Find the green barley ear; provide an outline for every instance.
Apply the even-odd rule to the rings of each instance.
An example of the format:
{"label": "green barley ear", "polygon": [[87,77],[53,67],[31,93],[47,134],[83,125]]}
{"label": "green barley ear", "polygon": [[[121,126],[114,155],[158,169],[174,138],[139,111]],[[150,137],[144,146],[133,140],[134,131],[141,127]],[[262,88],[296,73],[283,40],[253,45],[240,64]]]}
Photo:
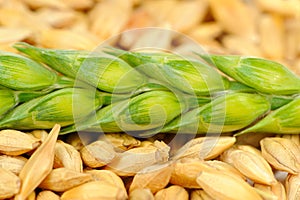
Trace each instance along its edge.
{"label": "green barley ear", "polygon": [[298,94],[300,91],[300,78],[283,65],[279,63],[272,61],[260,58],[249,57],[233,56],[211,55],[209,56],[205,55],[201,55],[202,58],[209,62],[213,64],[219,69],[226,74],[236,80],[261,92],[270,94],[283,95],[289,95]]}
{"label": "green barley ear", "polygon": [[0,118],[11,109],[17,104],[17,100],[13,92],[13,91],[10,90],[0,89]]}
{"label": "green barley ear", "polygon": [[102,105],[102,103],[99,98],[84,89],[79,89],[67,88],[58,90],[44,96],[33,99],[16,107],[16,108],[7,114],[0,122],[0,128],[30,129],[35,129],[39,128],[44,129],[50,129],[53,125],[58,123],[62,126],[66,126],[74,123],[74,118],[79,119],[86,117],[89,113],[93,111]]}
{"label": "green barley ear", "polygon": [[177,130],[181,127],[188,131],[188,126],[191,126],[193,131],[195,127],[194,123],[198,123],[198,133],[205,133],[210,132],[214,133],[225,132],[230,132],[239,130],[247,126],[264,114],[270,110],[270,104],[268,98],[258,94],[244,93],[230,93],[216,98],[209,103],[199,108],[197,108],[186,113],[182,117],[179,117],[166,126],[162,131],[167,132],[173,130]]}
{"label": "green barley ear", "polygon": [[223,77],[213,68],[202,62],[198,60],[186,59],[177,55],[168,53],[146,53],[132,52],[120,50],[113,48],[109,48],[106,52],[119,57],[124,60],[128,63],[135,67],[146,75],[152,78],[160,81],[184,92],[199,95],[208,95],[215,92],[224,90],[229,84],[227,78]]}
{"label": "green barley ear", "polygon": [[246,129],[238,134],[236,135],[253,132],[275,133],[280,134],[280,133],[291,134],[297,134],[299,133],[300,125],[300,97],[297,97],[292,101],[285,105],[273,111],[264,118],[256,123],[256,124]]}
{"label": "green barley ear", "polygon": [[4,52],[0,52],[0,85],[16,90],[41,90],[51,86],[56,83],[59,79],[55,72],[49,70],[40,64],[30,59],[17,54]]}

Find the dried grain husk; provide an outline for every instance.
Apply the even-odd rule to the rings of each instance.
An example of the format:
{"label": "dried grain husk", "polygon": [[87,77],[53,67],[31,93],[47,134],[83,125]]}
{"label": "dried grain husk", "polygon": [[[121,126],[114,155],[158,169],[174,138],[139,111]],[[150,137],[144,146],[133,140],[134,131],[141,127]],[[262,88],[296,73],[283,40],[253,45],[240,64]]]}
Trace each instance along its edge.
{"label": "dried grain husk", "polygon": [[0,43],[0,50],[3,51],[17,53],[17,51],[12,47],[13,43],[9,42],[10,43]]}
{"label": "dried grain husk", "polygon": [[244,151],[249,152],[258,156],[261,156],[261,151],[260,151],[256,148],[250,145],[245,145],[242,144],[234,146],[234,148]]}
{"label": "dried grain husk", "polygon": [[285,41],[284,46],[285,44],[285,57],[291,60],[297,58],[298,52],[299,48],[298,50],[299,44],[298,45],[300,30],[299,20],[295,18],[289,18],[287,19],[286,19],[284,23],[285,23],[286,34]]}
{"label": "dried grain husk", "polygon": [[[90,31],[98,36],[99,38],[106,39],[113,35],[120,33],[125,27],[129,19],[131,12],[131,1],[127,0],[113,0],[111,1],[106,1],[96,4],[93,8],[89,13],[90,25]],[[111,16],[108,19],[107,16]]]}
{"label": "dried grain husk", "polygon": [[275,14],[272,15],[268,14],[264,14],[260,16],[259,24],[260,40],[260,45],[265,57],[272,59],[279,59],[283,58],[285,49],[284,48],[284,43],[285,31],[283,22],[284,22],[282,17]]}
{"label": "dried grain husk", "polygon": [[221,160],[230,164],[240,171],[243,175],[256,182],[259,183],[270,185],[277,182],[274,175],[271,167],[258,150],[246,147],[244,147],[244,149],[249,148],[247,150],[243,150],[243,147],[238,147],[232,148],[224,152],[221,156]]}
{"label": "dried grain husk", "polygon": [[96,181],[103,181],[115,186],[123,190],[123,191],[127,196],[127,193],[123,180],[113,172],[109,170],[99,170],[93,169],[91,170],[85,170],[84,172],[88,174],[92,175],[93,180]]}
{"label": "dried grain husk", "polygon": [[266,138],[262,139],[260,143],[261,145],[262,156],[276,169],[288,172],[292,174],[295,174],[299,173],[300,167],[300,151],[299,146],[298,146],[292,141],[288,139],[284,138],[272,137],[274,138]]}
{"label": "dried grain husk", "polygon": [[214,198],[213,198],[207,194],[204,190],[193,190],[190,195],[190,200],[214,200]]}
{"label": "dried grain husk", "polygon": [[79,135],[74,133],[70,133],[70,135],[69,133],[66,139],[66,142],[71,145],[77,150],[79,151],[87,144],[86,141],[83,141],[81,136],[80,138]]}
{"label": "dried grain husk", "polygon": [[243,178],[241,179],[246,180],[246,177],[234,167],[231,165],[225,162],[224,162],[217,160],[211,160],[209,161],[205,161],[204,163],[213,168],[223,172],[227,174],[228,175],[236,176],[238,178]]}
{"label": "dried grain husk", "polygon": [[26,200],[36,200],[36,193],[34,190],[27,198]]}
{"label": "dried grain husk", "polygon": [[78,172],[78,171],[73,170],[65,168],[56,168],[58,169],[53,169],[51,173],[43,180],[39,186],[39,188],[50,190],[57,192],[63,192],[77,186],[92,180],[92,175]]}
{"label": "dried grain husk", "polygon": [[174,160],[182,158],[198,158],[206,160],[212,159],[217,157],[223,152],[227,149],[229,148],[235,143],[236,139],[235,137],[223,136],[221,137],[201,137],[193,139],[180,148],[172,158]]}
{"label": "dried grain husk", "polygon": [[[176,3],[172,9],[171,12],[168,13],[166,18],[164,22],[169,23],[172,29],[175,30],[182,32],[185,32],[193,28],[202,21],[207,13],[208,9],[208,2],[205,0],[193,0],[189,1],[180,1],[176,2]],[[161,25],[161,21],[160,24],[158,25]]]}
{"label": "dried grain husk", "polygon": [[10,171],[3,168],[0,168],[0,199],[4,199],[12,197],[19,192],[20,188],[20,181],[19,177]]}
{"label": "dried grain husk", "polygon": [[36,138],[42,141],[42,142],[46,140],[45,139],[48,137],[48,133],[44,130],[35,130],[29,133],[34,136]]}
{"label": "dried grain husk", "polygon": [[285,134],[280,137],[284,138],[289,139],[293,141],[296,145],[300,146],[300,135],[298,134]]}
{"label": "dried grain husk", "polygon": [[89,33],[81,33],[68,30],[64,29],[44,29],[44,30],[40,32],[40,34],[37,39],[39,40],[40,45],[47,48],[62,49],[67,49],[90,50],[94,49],[99,42],[99,40],[93,35]]}
{"label": "dried grain husk", "polygon": [[60,200],[60,197],[56,194],[54,192],[47,190],[43,190],[45,191],[41,191],[37,196],[36,200]]}
{"label": "dried grain husk", "polygon": [[298,175],[296,175],[290,174],[286,179],[285,185],[287,194],[287,199],[291,200],[295,199],[295,200],[300,198],[300,176]]}
{"label": "dried grain husk", "polygon": [[[148,13],[142,8],[134,10],[133,10],[132,14],[131,14],[127,24],[126,27],[128,29],[138,28],[147,27],[153,26],[155,24],[149,13]],[[125,35],[124,34],[125,38],[123,37],[120,38],[119,43],[125,47],[130,47],[132,42],[137,39],[138,33],[135,34]]]}
{"label": "dried grain husk", "polygon": [[254,186],[257,190],[264,199],[268,199],[273,200],[271,199],[280,200],[286,200],[286,192],[284,187],[282,183],[278,182],[270,186],[262,184],[255,183]]}
{"label": "dried grain husk", "polygon": [[258,47],[258,43],[250,39],[243,37],[235,35],[227,35],[226,37],[225,35],[222,41],[222,42],[224,46],[231,54],[250,55],[260,57],[262,57],[263,54],[261,49]]}
{"label": "dried grain husk", "polygon": [[128,150],[132,148],[137,147],[141,145],[141,141],[127,134],[121,133],[107,133],[109,134],[105,134],[105,139],[106,139],[114,146],[116,151]]}
{"label": "dried grain husk", "polygon": [[52,167],[56,168],[65,167],[63,168],[71,169],[78,172],[82,172],[83,168],[82,160],[79,152],[73,146],[66,143],[60,140],[58,140],[56,144],[55,149],[54,166]]}
{"label": "dried grain husk", "polygon": [[271,191],[278,197],[278,200],[285,200],[287,199],[286,190],[283,184],[282,183],[278,181],[277,183],[272,185],[271,187]]}
{"label": "dried grain husk", "polygon": [[210,0],[209,2],[213,17],[216,19],[227,32],[244,37],[252,39],[256,39],[256,19],[258,16],[257,10],[255,8],[252,1],[247,1],[231,0],[226,1],[218,0]]}
{"label": "dried grain husk", "polygon": [[0,155],[0,168],[3,168],[12,172],[17,175],[18,175],[24,166],[27,161],[28,160],[24,157],[20,156],[14,156]]}
{"label": "dried grain husk", "polygon": [[132,176],[134,175],[143,169],[157,163],[163,163],[169,160],[169,155],[170,147],[163,142],[157,141],[155,141],[152,145],[141,147],[134,148],[119,154],[117,156],[106,168],[111,170],[120,176]]}
{"label": "dried grain husk", "polygon": [[260,195],[265,199],[272,199],[276,198],[276,195],[275,197],[271,190],[271,187],[266,185],[255,183],[253,186]]}
{"label": "dried grain husk", "polygon": [[71,189],[63,193],[61,197],[61,200],[72,200],[76,199],[85,200],[125,200],[127,195],[126,194],[125,195],[123,190],[117,187],[106,182],[100,181],[93,181],[81,185]]}
{"label": "dried grain husk", "polygon": [[18,9],[20,10],[13,8],[2,8],[4,9],[0,9],[0,22],[2,26],[13,28],[24,28],[29,29],[37,33],[42,30],[48,29],[49,27],[47,24],[43,23],[43,21],[39,19],[34,16],[33,12],[28,9]]}
{"label": "dried grain husk", "polygon": [[129,189],[130,194],[133,190],[139,189],[144,189],[148,188],[153,194],[160,190],[164,188],[168,185],[171,175],[173,167],[173,166],[168,163],[164,164],[161,164],[153,165],[144,169],[136,174],[134,177]]}
{"label": "dried grain husk", "polygon": [[205,169],[209,170],[211,167],[204,162],[197,159],[185,158],[184,158],[174,163],[174,164],[170,180],[170,183],[181,186],[187,188],[201,188],[199,184],[196,181],[197,178],[200,172]]}
{"label": "dried grain husk", "polygon": [[113,161],[113,160],[117,155],[115,151],[114,150],[113,146],[109,143],[105,141],[98,140],[98,141],[92,143],[82,148],[80,152],[81,154],[82,159],[85,165],[90,166],[88,167],[94,168],[101,167]]}
{"label": "dried grain husk", "polygon": [[[76,13],[76,17],[72,23],[68,28],[70,30],[75,32],[79,32],[80,34],[80,32],[87,33],[89,32],[89,27],[88,18],[86,14],[81,12],[80,13]],[[101,42],[100,39],[99,42]]]}
{"label": "dried grain husk", "polygon": [[300,5],[299,1],[295,0],[290,1],[286,1],[276,0],[272,1],[272,4],[268,3],[270,2],[266,0],[256,0],[258,7],[264,11],[266,11],[281,14],[279,15],[290,16],[298,16],[300,11]]}
{"label": "dried grain husk", "polygon": [[[149,14],[152,20],[156,24],[158,24],[160,22],[164,22],[168,16],[169,13],[173,10],[176,5],[177,2],[175,1],[161,1],[149,0],[151,1],[146,1],[142,4],[141,5],[141,9],[145,11],[148,15]],[[157,15],[157,13],[162,13],[159,15]]]}
{"label": "dried grain husk", "polygon": [[134,189],[134,190],[130,192],[129,199],[130,200],[154,200],[154,198],[153,194],[152,194],[150,189],[146,188],[143,188],[139,189]]}
{"label": "dried grain husk", "polygon": [[13,43],[18,41],[22,41],[31,37],[33,33],[32,30],[24,28],[5,27],[0,27],[0,43]]}
{"label": "dried grain husk", "polygon": [[5,1],[7,0],[3,0],[1,1],[0,2],[1,8],[7,8],[11,9],[12,8],[18,10],[28,10],[27,4],[26,6],[23,1],[15,0]]}
{"label": "dried grain husk", "polygon": [[215,22],[205,22],[193,28],[188,34],[194,39],[200,42],[204,40],[213,40],[221,34],[223,30],[219,23]]}
{"label": "dried grain husk", "polygon": [[46,0],[24,0],[24,3],[27,4],[30,8],[35,9],[43,7],[49,7],[57,9],[66,9],[67,7],[64,2],[57,0],[48,1]]}
{"label": "dried grain husk", "polygon": [[187,200],[189,199],[189,195],[187,191],[182,187],[177,185],[173,185],[169,187],[161,190],[156,193],[155,196],[155,200]]}
{"label": "dried grain husk", "polygon": [[275,135],[274,134],[266,133],[253,133],[249,134],[243,134],[239,136],[235,137],[237,138],[237,140],[236,144],[238,145],[242,144],[243,145],[249,145],[253,147],[258,148],[260,147],[260,140],[266,137],[270,137]]}
{"label": "dried grain husk", "polygon": [[92,0],[64,0],[66,1],[62,1],[68,6],[66,7],[76,10],[86,10],[92,8],[94,4],[94,1]]}
{"label": "dried grain husk", "polygon": [[38,9],[35,14],[36,14],[37,17],[44,21],[44,23],[48,24],[52,27],[57,28],[66,28],[72,25],[73,24],[75,19],[76,19],[76,15],[77,13],[71,10],[59,10],[51,8],[40,8],[42,9]]}
{"label": "dried grain husk", "polygon": [[14,130],[3,130],[1,131],[0,132],[0,153],[15,156],[20,155],[33,150],[38,147],[41,143],[39,139],[37,139],[32,136],[22,132]]}
{"label": "dried grain husk", "polygon": [[60,125],[55,125],[49,134],[47,138],[37,150],[33,153],[24,166],[21,171],[19,175],[22,184],[19,193],[15,196],[15,200],[21,200],[25,199],[29,196],[31,192],[35,190],[36,188],[51,171],[53,166],[55,147],[56,142],[60,129]]}
{"label": "dried grain husk", "polygon": [[153,146],[153,142],[149,141],[150,140],[144,140],[146,141],[142,141],[140,147],[142,147]]}
{"label": "dried grain husk", "polygon": [[248,183],[241,179],[236,177],[225,174],[222,172],[215,170],[216,171],[209,170],[207,171],[202,171],[198,177],[197,180],[198,184],[203,188],[205,192],[217,199],[223,200],[227,199],[234,200],[240,200],[241,197],[248,200],[263,200],[260,196]]}
{"label": "dried grain husk", "polygon": [[254,187],[255,191],[265,200],[277,200],[278,198],[271,192],[270,191],[259,188]]}

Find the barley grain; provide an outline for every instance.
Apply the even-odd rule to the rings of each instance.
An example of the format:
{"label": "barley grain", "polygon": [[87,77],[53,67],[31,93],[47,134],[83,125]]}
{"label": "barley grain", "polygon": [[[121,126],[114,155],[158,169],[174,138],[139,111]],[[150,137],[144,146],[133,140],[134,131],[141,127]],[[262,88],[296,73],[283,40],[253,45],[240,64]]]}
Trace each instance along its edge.
{"label": "barley grain", "polygon": [[36,148],[41,144],[40,140],[35,138],[32,136],[19,131],[11,130],[3,130],[1,131],[0,132],[0,153],[15,156],[20,155],[35,149]]}
{"label": "barley grain", "polygon": [[71,169],[78,172],[82,172],[83,168],[82,160],[80,154],[73,146],[66,143],[60,140],[58,140],[55,147],[54,167],[55,168],[63,167],[69,169]]}
{"label": "barley grain", "polygon": [[133,190],[139,189],[144,189],[148,188],[153,194],[162,189],[166,187],[170,180],[171,175],[173,167],[173,166],[168,163],[160,165],[153,165],[149,167],[145,168],[141,171],[137,173],[134,177],[129,189],[130,194]]}
{"label": "barley grain", "polygon": [[65,168],[56,168],[58,169],[53,169],[47,177],[43,180],[39,186],[39,188],[42,188],[47,190],[51,190],[57,192],[63,192],[68,190],[72,188],[92,180],[92,175],[78,172],[77,171]]}
{"label": "barley grain", "polygon": [[130,192],[129,199],[130,200],[154,200],[154,197],[150,190],[151,189],[147,189],[143,188],[145,189],[134,189],[134,190]]}
{"label": "barley grain", "polygon": [[85,200],[125,200],[126,198],[126,194],[124,194],[123,190],[106,182],[98,181],[93,181],[81,185],[71,189],[63,193],[61,197],[61,200],[72,200],[76,199]]}
{"label": "barley grain", "polygon": [[80,152],[81,154],[82,159],[85,165],[90,166],[88,167],[94,168],[101,167],[113,161],[113,160],[116,156],[117,155],[113,148],[113,147],[110,143],[103,141],[99,140],[97,141],[92,143],[82,148]]}
{"label": "barley grain", "polygon": [[175,185],[173,185],[169,187],[161,190],[156,193],[155,196],[155,200],[187,200],[189,199],[189,195],[187,191],[182,187]]}
{"label": "barley grain", "polygon": [[11,172],[3,168],[0,168],[0,199],[4,199],[12,197],[19,192],[20,188],[20,178]]}
{"label": "barley grain", "polygon": [[28,160],[24,157],[20,156],[14,156],[0,155],[0,168],[2,168],[10,171],[17,175],[19,175],[20,172],[24,166],[27,161]]}
{"label": "barley grain", "polygon": [[19,193],[15,196],[15,200],[21,200],[26,199],[52,170],[54,157],[55,145],[60,129],[60,125],[55,125],[49,134],[49,135],[42,145],[34,152],[30,158],[26,163],[22,169],[19,176],[21,180],[21,187]]}
{"label": "barley grain", "polygon": [[43,190],[45,191],[41,191],[37,196],[36,200],[60,200],[60,197],[56,194],[54,192],[47,190]]}

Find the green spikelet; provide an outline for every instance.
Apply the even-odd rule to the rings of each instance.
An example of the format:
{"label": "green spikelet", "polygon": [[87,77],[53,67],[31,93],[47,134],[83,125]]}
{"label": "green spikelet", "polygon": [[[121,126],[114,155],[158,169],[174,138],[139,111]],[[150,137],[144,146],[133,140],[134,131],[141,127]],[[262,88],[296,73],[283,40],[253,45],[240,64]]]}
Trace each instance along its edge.
{"label": "green spikelet", "polygon": [[163,129],[163,132],[167,132],[181,128],[188,133],[190,130],[194,131],[196,126],[199,133],[203,133],[212,132],[210,133],[230,132],[239,130],[247,126],[264,114],[270,110],[270,105],[269,100],[265,97],[257,94],[241,93],[231,93],[218,97],[211,102],[203,106],[190,111],[184,114],[180,117],[173,121]]}
{"label": "green spikelet", "polygon": [[278,134],[282,133],[291,134],[299,134],[300,130],[300,97],[297,97],[292,101],[285,105],[273,111],[264,118],[256,123],[256,124],[252,126],[238,134],[238,135],[241,134],[253,132],[274,133],[278,133]]}
{"label": "green spikelet", "polygon": [[0,85],[16,90],[41,90],[49,87],[55,85],[59,81],[59,77],[57,76],[55,72],[49,70],[40,64],[30,59],[16,54],[4,52],[0,52]]}
{"label": "green spikelet", "polygon": [[292,95],[300,93],[300,78],[298,77],[287,68],[284,66],[276,62],[260,58],[235,56],[210,55],[210,56],[205,55],[201,55],[202,58],[213,64],[224,73],[238,81],[261,92],[270,94],[283,95]]}
{"label": "green spikelet", "polygon": [[77,89],[67,88],[65,89],[58,90],[44,96],[33,99],[29,101],[18,106],[6,115],[0,122],[0,128],[30,129],[35,129],[39,128],[44,129],[49,129],[58,123],[62,126],[70,125],[74,123],[74,118],[79,119],[87,116],[91,112],[102,105],[101,99],[87,91],[83,89]]}

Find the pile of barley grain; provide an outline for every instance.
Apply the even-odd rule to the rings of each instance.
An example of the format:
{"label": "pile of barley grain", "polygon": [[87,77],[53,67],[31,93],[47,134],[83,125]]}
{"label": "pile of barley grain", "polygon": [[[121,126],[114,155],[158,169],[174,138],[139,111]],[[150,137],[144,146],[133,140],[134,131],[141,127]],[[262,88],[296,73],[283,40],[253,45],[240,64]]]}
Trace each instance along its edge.
{"label": "pile of barley grain", "polygon": [[[240,0],[191,0],[187,1],[179,0],[100,0],[69,0],[65,1],[53,0],[0,0],[0,49],[14,51],[10,46],[13,42],[26,41],[38,46],[53,48],[92,49],[108,38],[128,29],[148,27],[163,27],[181,32],[194,39],[211,52],[223,52],[227,54],[239,54],[263,57],[281,62],[292,68],[296,73],[300,74],[300,2],[296,0],[275,0],[271,3],[267,0],[250,0],[246,1]],[[128,47],[134,47],[136,43],[149,42],[149,34],[122,38],[114,41]],[[163,37],[157,36],[158,40],[152,40],[168,46],[171,37]]]}
{"label": "pile of barley grain", "polygon": [[173,142],[172,147],[157,138],[151,138],[142,141],[128,135],[112,133],[101,136],[97,139],[82,135],[81,138],[74,134],[70,134],[64,139],[67,143],[57,139],[60,128],[57,124],[49,134],[44,131],[35,131],[27,133],[11,130],[0,130],[0,189],[0,199],[31,200],[43,200],[56,199],[69,200],[73,199],[88,200],[95,199],[99,200],[114,199],[148,199],[166,200],[237,199],[257,200],[268,199],[299,199],[300,143],[299,135],[288,135],[273,137],[266,137],[260,141],[261,150],[249,145],[241,144],[243,139],[229,136],[213,137],[198,137],[191,140],[177,150]]}

